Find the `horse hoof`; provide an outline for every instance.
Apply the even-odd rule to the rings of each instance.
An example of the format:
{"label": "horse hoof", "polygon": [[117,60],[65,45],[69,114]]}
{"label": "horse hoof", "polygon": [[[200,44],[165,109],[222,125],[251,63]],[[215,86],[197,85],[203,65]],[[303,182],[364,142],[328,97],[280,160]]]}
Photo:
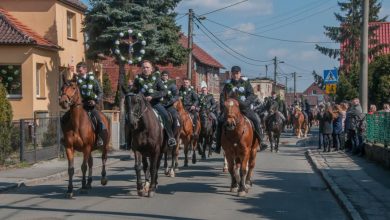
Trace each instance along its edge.
{"label": "horse hoof", "polygon": [[179,168],[175,168],[174,171],[175,172],[179,172]]}
{"label": "horse hoof", "polygon": [[88,192],[87,188],[83,188],[80,190],[80,194],[88,194]]}
{"label": "horse hoof", "polygon": [[85,188],[88,190],[92,189],[92,186],[88,184],[87,184]]}
{"label": "horse hoof", "polygon": [[73,192],[70,192],[65,194],[65,198],[69,199],[73,198]]}
{"label": "horse hoof", "polygon": [[205,160],[207,159],[205,155],[203,156],[202,154],[202,159]]}
{"label": "horse hoof", "polygon": [[144,197],[145,193],[143,190],[139,190],[138,191],[137,190],[138,196],[143,197]]}
{"label": "horse hoof", "polygon": [[164,172],[164,173],[166,176],[170,176],[170,172],[169,169],[166,169]]}
{"label": "horse hoof", "polygon": [[238,197],[245,197],[246,196],[246,192],[245,191],[241,191],[239,192],[238,193]]}
{"label": "horse hoof", "polygon": [[196,164],[197,160],[196,162],[196,159],[192,159],[192,164]]}
{"label": "horse hoof", "polygon": [[171,169],[169,173],[170,178],[171,177],[175,177],[175,173],[174,169]]}
{"label": "horse hoof", "polygon": [[186,163],[182,166],[184,167],[188,167],[188,164]]}
{"label": "horse hoof", "polygon": [[235,193],[238,192],[238,187],[233,187],[235,188],[231,188],[230,191],[231,192]]}
{"label": "horse hoof", "polygon": [[223,173],[227,173],[227,168],[223,168]]}
{"label": "horse hoof", "polygon": [[106,184],[107,186],[108,180],[108,179],[104,177],[104,178],[101,179],[101,185],[105,186]]}
{"label": "horse hoof", "polygon": [[150,198],[154,197],[155,193],[154,191],[149,191],[148,194],[149,199]]}

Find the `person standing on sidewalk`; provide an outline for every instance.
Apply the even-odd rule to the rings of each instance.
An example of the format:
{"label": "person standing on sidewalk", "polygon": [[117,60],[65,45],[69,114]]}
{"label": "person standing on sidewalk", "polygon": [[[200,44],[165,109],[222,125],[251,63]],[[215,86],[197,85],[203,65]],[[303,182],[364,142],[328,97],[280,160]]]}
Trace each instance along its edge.
{"label": "person standing on sidewalk", "polygon": [[324,138],[323,134],[324,124],[324,105],[325,104],[321,103],[319,105],[319,110],[316,116],[317,119],[319,123],[319,144],[318,149],[321,149],[323,147],[325,150],[324,143]]}
{"label": "person standing on sidewalk", "polygon": [[333,115],[333,111],[330,103],[327,103],[326,108],[326,110],[323,117],[323,128],[324,144],[324,148],[323,152],[330,152],[330,149],[332,145],[332,140],[331,136],[333,132],[333,120],[334,116]]}
{"label": "person standing on sidewalk", "polygon": [[341,136],[343,131],[342,122],[342,117],[343,117],[341,113],[342,109],[341,109],[340,105],[335,105],[335,110],[334,112],[336,116],[334,120],[333,121],[333,135],[332,133],[333,139],[333,146],[335,151],[337,151],[340,149],[341,143]]}
{"label": "person standing on sidewalk", "polygon": [[347,116],[346,129],[348,133],[348,138],[350,139],[351,143],[351,149],[353,154],[358,154],[362,153],[361,149],[359,148],[362,146],[359,139],[359,126],[360,122],[364,119],[363,117],[362,110],[359,99],[355,97],[352,101],[351,106],[347,113]]}

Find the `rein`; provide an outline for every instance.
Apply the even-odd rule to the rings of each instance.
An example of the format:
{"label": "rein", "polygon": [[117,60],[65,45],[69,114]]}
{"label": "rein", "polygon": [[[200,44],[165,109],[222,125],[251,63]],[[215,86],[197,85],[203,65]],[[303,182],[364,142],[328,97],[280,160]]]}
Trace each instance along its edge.
{"label": "rein", "polygon": [[81,105],[83,103],[75,103],[74,98],[79,90],[79,89],[76,85],[76,87],[72,95],[69,96],[69,95],[65,93],[66,94],[62,93],[62,97],[63,96],[65,95],[68,99],[69,100],[68,102],[71,108],[72,107],[77,107]]}

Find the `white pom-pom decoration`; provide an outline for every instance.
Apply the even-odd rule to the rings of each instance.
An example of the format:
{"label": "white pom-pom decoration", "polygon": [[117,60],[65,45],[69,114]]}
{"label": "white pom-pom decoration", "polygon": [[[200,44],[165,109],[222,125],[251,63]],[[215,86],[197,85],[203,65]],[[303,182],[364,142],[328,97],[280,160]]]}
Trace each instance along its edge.
{"label": "white pom-pom decoration", "polygon": [[119,35],[120,37],[124,37],[124,33],[122,32],[120,32]]}
{"label": "white pom-pom decoration", "polygon": [[137,60],[140,61],[142,60],[142,57],[137,57]]}
{"label": "white pom-pom decoration", "polygon": [[119,49],[115,49],[115,54],[119,55],[120,54],[120,50]]}
{"label": "white pom-pom decoration", "polygon": [[119,40],[116,40],[115,43],[117,45],[121,44],[120,43]]}
{"label": "white pom-pom decoration", "polygon": [[132,34],[133,32],[132,28],[131,30],[130,28],[128,31],[129,34]]}
{"label": "white pom-pom decoration", "polygon": [[144,47],[146,45],[146,41],[144,40],[142,40],[141,43]]}
{"label": "white pom-pom decoration", "polygon": [[140,33],[137,34],[138,37],[142,37],[142,34]]}
{"label": "white pom-pom decoration", "polygon": [[128,64],[130,65],[134,63],[133,62],[132,60],[128,60]]}
{"label": "white pom-pom decoration", "polygon": [[141,54],[145,54],[145,50],[141,49],[140,52]]}

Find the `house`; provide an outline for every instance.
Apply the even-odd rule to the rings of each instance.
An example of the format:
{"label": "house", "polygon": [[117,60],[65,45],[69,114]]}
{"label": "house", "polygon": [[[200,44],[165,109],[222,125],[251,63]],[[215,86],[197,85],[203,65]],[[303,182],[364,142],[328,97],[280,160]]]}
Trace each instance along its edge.
{"label": "house", "polygon": [[[299,99],[303,100],[307,99],[311,107],[312,106],[313,107],[317,105],[321,102],[327,101],[329,100],[329,96],[325,93],[325,91],[320,88],[314,81],[304,92],[300,93],[296,93],[296,98]],[[294,103],[295,99],[294,97],[294,93],[287,93],[286,96],[286,105],[290,106]]]}
{"label": "house", "polygon": [[8,97],[13,109],[14,120],[25,118],[41,117],[59,114],[60,110],[58,102],[61,75],[74,72],[76,64],[81,61],[85,61],[84,36],[82,32],[82,21],[87,7],[78,0],[38,0],[34,1],[28,0],[0,0],[0,80],[6,87],[9,94]]}
{"label": "house", "polygon": [[[259,100],[264,100],[264,98],[269,97],[272,95],[273,88],[275,85],[274,86],[274,81],[270,79],[265,77],[260,77],[262,78],[257,78],[249,79],[250,82],[253,88],[255,95],[256,95],[261,99]],[[281,99],[284,100],[285,98],[285,86],[281,84],[277,83],[276,86],[275,90],[276,94],[280,95]]]}
{"label": "house", "polygon": [[[224,68],[222,64],[221,64],[204,50],[194,43],[192,53],[193,57],[192,62],[192,85],[200,92],[200,86],[202,81],[206,82],[208,86],[209,93],[213,94],[216,99],[219,99],[220,89],[220,76],[219,78],[220,69]],[[176,80],[176,84],[180,87],[183,83],[182,79],[187,77],[187,65],[186,63],[179,66],[174,66],[170,64],[162,66],[163,65],[157,65],[160,71],[166,70],[170,72],[170,78]],[[119,73],[119,66],[115,63],[115,59],[108,57],[107,59],[102,61],[103,69],[103,73],[109,74],[112,89],[115,91],[117,90],[118,77]],[[128,65],[126,64],[125,68],[127,73],[132,80],[135,76],[135,75],[141,72],[140,67],[135,65]],[[181,34],[179,42],[183,47],[188,48],[187,45],[188,38],[182,34]],[[112,99],[105,101],[111,102],[114,100]]]}

